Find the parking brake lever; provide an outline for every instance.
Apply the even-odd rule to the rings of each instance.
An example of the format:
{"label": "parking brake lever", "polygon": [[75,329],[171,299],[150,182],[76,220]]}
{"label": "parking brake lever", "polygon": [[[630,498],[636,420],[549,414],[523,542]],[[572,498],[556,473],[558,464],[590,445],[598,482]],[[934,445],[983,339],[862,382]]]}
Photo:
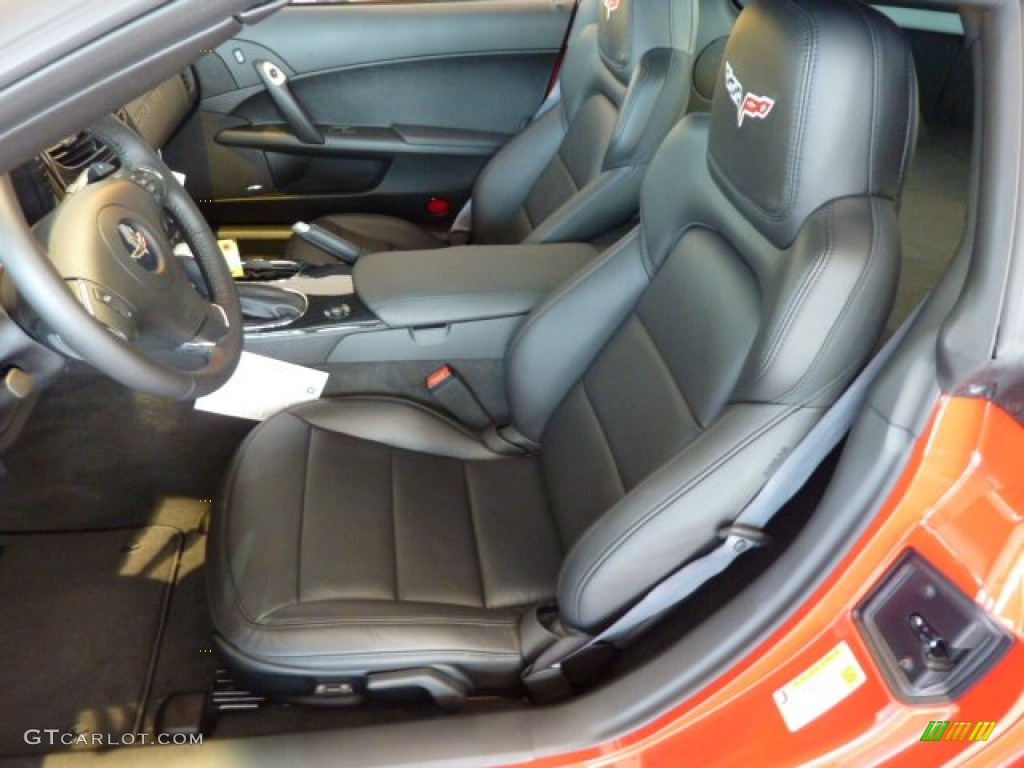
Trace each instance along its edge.
{"label": "parking brake lever", "polygon": [[287,75],[274,63],[264,60],[259,60],[254,63],[257,73],[264,84],[275,105],[300,141],[309,144],[325,144],[324,135],[315,125],[306,111],[291,92]]}
{"label": "parking brake lever", "polygon": [[303,222],[297,222],[292,226],[293,231],[297,236],[338,259],[348,264],[354,264],[364,252],[360,247],[343,237],[315,224],[310,224]]}

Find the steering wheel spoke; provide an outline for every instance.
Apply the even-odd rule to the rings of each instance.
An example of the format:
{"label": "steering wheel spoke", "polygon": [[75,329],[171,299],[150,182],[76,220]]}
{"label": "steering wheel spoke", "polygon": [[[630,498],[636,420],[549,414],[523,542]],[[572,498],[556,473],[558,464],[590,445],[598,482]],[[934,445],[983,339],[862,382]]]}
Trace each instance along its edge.
{"label": "steering wheel spoke", "polygon": [[188,351],[210,351],[218,347],[231,330],[231,325],[227,313],[222,306],[216,303],[208,303],[205,320],[196,335],[182,345]]}
{"label": "steering wheel spoke", "polygon": [[167,183],[162,173],[146,165],[139,166],[124,168],[114,175],[116,177],[123,178],[131,182],[147,193],[162,209],[167,199]]}
{"label": "steering wheel spoke", "polygon": [[67,280],[69,288],[89,315],[119,338],[127,342],[135,342],[138,337],[138,315],[134,308],[126,301],[115,293],[85,279]]}

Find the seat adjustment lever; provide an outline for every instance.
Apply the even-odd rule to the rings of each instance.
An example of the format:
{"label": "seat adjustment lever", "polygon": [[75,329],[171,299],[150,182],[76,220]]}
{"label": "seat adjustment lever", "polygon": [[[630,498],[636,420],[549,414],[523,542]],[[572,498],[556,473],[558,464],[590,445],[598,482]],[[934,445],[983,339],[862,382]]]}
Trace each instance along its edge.
{"label": "seat adjustment lever", "polygon": [[452,675],[433,668],[415,668],[388,672],[372,673],[367,678],[367,691],[372,694],[400,693],[418,690],[427,693],[438,706],[447,711],[456,711],[464,704],[470,689],[469,683]]}

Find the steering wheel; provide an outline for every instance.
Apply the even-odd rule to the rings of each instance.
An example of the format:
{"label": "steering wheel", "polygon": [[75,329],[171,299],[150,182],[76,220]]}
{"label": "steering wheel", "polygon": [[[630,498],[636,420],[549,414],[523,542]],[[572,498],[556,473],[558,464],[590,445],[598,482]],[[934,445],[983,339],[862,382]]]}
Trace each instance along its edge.
{"label": "steering wheel", "polygon": [[[49,219],[30,231],[8,176],[0,180],[0,261],[15,290],[4,290],[5,305],[16,304],[11,313],[25,326],[18,308],[23,298],[37,317],[26,330],[61,351],[74,354],[121,383],[146,393],[187,401],[218,389],[234,373],[242,348],[242,320],[236,287],[212,231],[186,191],[152,148],[128,126],[111,116],[92,125],[86,132],[110,148],[120,162],[120,170],[67,196]],[[190,248],[205,282],[206,298],[193,284],[172,248],[171,235],[175,225]]]}

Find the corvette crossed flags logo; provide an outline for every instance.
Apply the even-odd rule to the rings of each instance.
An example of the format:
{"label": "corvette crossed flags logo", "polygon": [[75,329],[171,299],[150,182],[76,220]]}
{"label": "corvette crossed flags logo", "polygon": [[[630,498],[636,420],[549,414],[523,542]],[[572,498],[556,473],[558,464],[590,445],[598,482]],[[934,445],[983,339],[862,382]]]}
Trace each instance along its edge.
{"label": "corvette crossed flags logo", "polygon": [[741,127],[746,117],[763,120],[770,114],[775,104],[775,99],[770,97],[757,95],[750,92],[744,93],[743,85],[736,76],[730,63],[725,62],[725,85],[731,99],[737,109],[737,125]]}

